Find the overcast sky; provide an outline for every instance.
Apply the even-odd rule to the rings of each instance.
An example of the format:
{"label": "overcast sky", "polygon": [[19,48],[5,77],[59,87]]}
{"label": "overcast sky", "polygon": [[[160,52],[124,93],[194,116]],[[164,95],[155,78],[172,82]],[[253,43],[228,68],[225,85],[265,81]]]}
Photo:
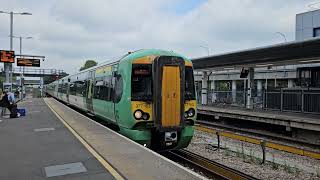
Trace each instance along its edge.
{"label": "overcast sky", "polygon": [[[75,73],[87,59],[93,59],[99,62],[120,57],[129,51],[133,51],[138,49],[155,48],[175,51],[191,58],[207,55],[207,49],[200,46],[209,47],[210,55],[274,44],[281,43],[285,40],[277,32],[285,33],[288,41],[293,41],[295,37],[295,15],[308,10],[307,5],[316,1],[304,0],[59,0],[1,0],[0,11],[31,12],[33,16],[24,16],[18,15],[14,16],[14,36],[33,36],[33,39],[23,40],[23,54],[43,55],[47,57],[41,68],[53,68],[62,69],[70,73]],[[0,49],[9,49],[9,15],[0,14]],[[14,38],[14,50],[19,52],[19,40]]]}

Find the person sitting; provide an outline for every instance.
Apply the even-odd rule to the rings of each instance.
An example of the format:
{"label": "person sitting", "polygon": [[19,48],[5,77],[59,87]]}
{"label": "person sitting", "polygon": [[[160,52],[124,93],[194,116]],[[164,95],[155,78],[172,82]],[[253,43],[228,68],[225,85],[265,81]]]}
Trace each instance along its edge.
{"label": "person sitting", "polygon": [[10,113],[10,118],[15,118],[20,116],[20,115],[17,111],[17,105],[15,101],[15,98],[14,93],[11,92],[7,89],[5,89],[5,93],[1,101],[2,101],[3,105],[3,107],[5,107],[9,109]]}
{"label": "person sitting", "polygon": [[8,108],[9,110],[10,103],[8,99],[8,95],[6,91],[3,91],[1,94],[0,107],[2,107],[1,116],[4,116],[5,112],[5,108]]}

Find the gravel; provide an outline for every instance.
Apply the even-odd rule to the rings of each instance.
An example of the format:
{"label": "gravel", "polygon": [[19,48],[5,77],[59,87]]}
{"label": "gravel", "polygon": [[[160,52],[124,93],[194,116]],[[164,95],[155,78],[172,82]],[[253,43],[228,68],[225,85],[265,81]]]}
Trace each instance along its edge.
{"label": "gravel", "polygon": [[276,150],[268,148],[266,148],[267,156],[266,155],[267,162],[261,165],[262,154],[261,147],[257,145],[227,138],[225,137],[221,137],[221,148],[217,150],[217,140],[215,135],[208,133],[196,130],[194,137],[187,149],[188,150],[210,159],[214,160],[225,165],[261,179],[320,179],[320,160]]}

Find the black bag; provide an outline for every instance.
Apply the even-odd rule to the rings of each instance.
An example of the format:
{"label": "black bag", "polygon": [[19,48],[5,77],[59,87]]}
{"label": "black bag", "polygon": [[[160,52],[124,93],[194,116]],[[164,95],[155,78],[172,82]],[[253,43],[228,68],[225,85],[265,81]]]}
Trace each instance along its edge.
{"label": "black bag", "polygon": [[11,104],[13,105],[9,105],[11,106],[10,111],[11,115],[10,113],[10,118],[17,118],[18,117],[18,113],[17,106],[16,104]]}
{"label": "black bag", "polygon": [[6,108],[10,106],[10,103],[8,99],[8,95],[6,93],[0,101],[0,107],[6,107]]}

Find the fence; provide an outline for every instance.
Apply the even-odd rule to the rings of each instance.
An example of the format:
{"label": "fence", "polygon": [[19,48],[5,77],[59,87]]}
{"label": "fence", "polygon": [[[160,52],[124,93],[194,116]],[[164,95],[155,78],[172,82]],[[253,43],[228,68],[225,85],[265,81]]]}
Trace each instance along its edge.
{"label": "fence", "polygon": [[244,91],[233,91],[235,92],[229,91],[208,91],[207,101],[209,105],[220,105],[218,104],[226,105],[241,106],[245,106],[246,98],[246,92]]}
{"label": "fence", "polygon": [[[283,89],[268,91],[261,91],[253,90],[252,93],[253,105],[254,109],[270,109],[274,110],[295,112],[312,113],[320,114],[320,89],[303,89],[305,88],[293,89],[283,88]],[[207,99],[208,105],[215,106],[228,106],[245,107],[247,99],[247,91],[207,91]],[[201,103],[201,95],[198,91],[198,103]]]}
{"label": "fence", "polygon": [[265,109],[273,109],[283,111],[299,112],[312,113],[320,113],[320,89],[282,89],[278,91],[268,92],[265,93],[265,101],[264,105]]}

